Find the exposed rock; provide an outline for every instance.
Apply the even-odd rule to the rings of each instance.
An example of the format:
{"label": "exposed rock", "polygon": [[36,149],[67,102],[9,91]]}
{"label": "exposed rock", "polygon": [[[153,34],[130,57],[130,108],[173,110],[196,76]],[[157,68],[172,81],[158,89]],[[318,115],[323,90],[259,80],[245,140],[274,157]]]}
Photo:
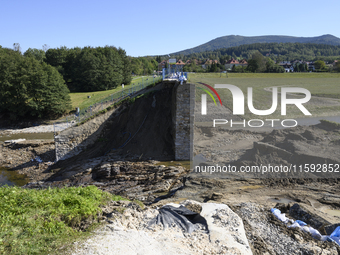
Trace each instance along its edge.
{"label": "exposed rock", "polygon": [[[45,187],[51,186],[54,187],[61,187],[65,185],[72,185],[76,186],[87,185],[94,185],[101,189],[115,194],[124,196],[130,199],[137,199],[149,203],[154,201],[161,193],[166,194],[183,186],[183,176],[189,171],[181,166],[173,167],[158,166],[153,163],[143,161],[139,162],[121,161],[110,161],[101,157],[92,159],[74,166],[70,169],[65,169],[49,179],[49,181],[41,185]],[[34,188],[38,187],[33,183],[29,183],[25,187]]]}
{"label": "exposed rock", "polygon": [[253,253],[258,255],[267,254],[280,254],[284,255],[299,254],[322,254],[337,255],[339,250],[336,244],[328,242],[322,242],[315,239],[309,234],[294,228],[289,228],[275,217],[268,208],[252,203],[242,203],[237,208],[235,212],[242,218],[245,225],[248,240],[252,246]]}
{"label": "exposed rock", "polygon": [[[110,217],[106,217],[106,226],[95,232],[95,235],[85,241],[76,242],[73,250],[73,254],[90,254],[94,253],[103,254],[162,254],[166,255],[177,254],[183,254],[187,255],[198,254],[235,254],[240,255],[252,253],[244,232],[242,221],[227,205],[210,203],[201,203],[203,209],[202,214],[206,215],[209,229],[204,224],[196,223],[194,231],[190,234],[183,231],[183,229],[175,226],[164,229],[162,225],[155,225],[149,226],[148,223],[158,215],[158,210],[147,208],[143,211],[139,211],[126,205],[125,210],[119,211],[115,210],[111,212]],[[186,201],[180,204],[200,204],[195,201]]]}
{"label": "exposed rock", "polygon": [[301,134],[302,136],[309,140],[316,141],[321,139],[310,130],[305,130],[305,132]]}
{"label": "exposed rock", "polygon": [[[285,136],[285,140],[293,140],[302,141],[306,141],[307,139],[305,137],[298,133],[292,132],[290,133]],[[307,135],[308,137],[308,134]]]}
{"label": "exposed rock", "polygon": [[340,223],[336,224],[334,224],[326,226],[324,228],[327,235],[331,235],[333,233],[336,228],[340,226]]}
{"label": "exposed rock", "polygon": [[243,225],[242,219],[235,213],[226,205],[222,204],[208,203],[202,203],[202,209],[201,216],[205,218],[207,222],[211,242],[218,243],[223,246],[226,247],[228,254],[252,254],[248,241],[246,237]]}
{"label": "exposed rock", "polygon": [[221,201],[222,197],[223,199],[223,194],[221,193],[214,192],[211,197],[211,200],[217,201]]}
{"label": "exposed rock", "polygon": [[188,209],[199,214],[201,213],[202,209],[201,203],[198,202],[193,200],[187,200],[182,203],[187,209]]}
{"label": "exposed rock", "polygon": [[326,234],[325,230],[324,229],[325,226],[330,225],[330,223],[323,219],[315,215],[313,215],[305,209],[298,204],[296,202],[289,210],[289,215],[295,218],[296,219],[301,220],[308,224],[319,231],[322,234]]}

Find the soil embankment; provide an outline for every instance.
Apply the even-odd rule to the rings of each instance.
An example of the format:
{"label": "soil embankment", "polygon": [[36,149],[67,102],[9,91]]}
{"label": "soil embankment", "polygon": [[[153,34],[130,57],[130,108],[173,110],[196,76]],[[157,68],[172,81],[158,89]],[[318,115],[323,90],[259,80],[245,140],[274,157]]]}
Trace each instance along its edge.
{"label": "soil embankment", "polygon": [[[121,106],[98,128],[100,135],[96,134],[97,139],[91,145],[87,146],[86,151],[83,152],[69,160],[64,160],[57,163],[63,166],[70,164],[70,160],[75,161],[79,161],[102,156],[109,154],[114,155],[119,155],[123,158],[156,159],[173,159],[173,153],[172,129],[171,114],[171,88],[161,87],[140,98],[133,98],[130,102],[126,102]],[[91,139],[91,136],[86,139]]]}
{"label": "soil embankment", "polygon": [[[95,185],[112,193],[121,194],[133,199],[137,198],[144,201],[152,202],[157,196],[166,194],[171,190],[179,188],[182,184],[182,176],[188,171],[180,166],[173,166],[167,167],[162,165],[158,166],[156,161],[149,160],[174,160],[174,143],[173,138],[172,107],[173,85],[161,84],[150,90],[146,94],[123,103],[98,129],[99,134],[95,134],[96,138],[86,149],[74,157],[51,164],[55,161],[54,152],[54,145],[50,142],[27,141],[2,145],[1,161],[3,165],[17,171],[27,174],[32,182],[26,187],[41,187],[54,186],[61,187],[65,185]],[[90,136],[88,140],[94,139]]]}
{"label": "soil embankment", "polygon": [[[117,109],[112,114],[98,129],[99,134],[91,135],[86,140],[93,140],[84,150],[74,157],[59,161],[43,171],[44,178],[37,178],[25,187],[40,188],[49,186],[60,187],[67,185],[94,185],[106,191],[125,196],[132,199],[138,199],[149,203],[155,200],[158,196],[165,195],[177,189],[183,185],[183,177],[188,171],[179,165],[173,166],[157,165],[158,160],[174,160],[173,126],[172,119],[172,85],[167,85],[158,87],[147,94],[124,103]],[[36,182],[44,180],[48,182]]]}

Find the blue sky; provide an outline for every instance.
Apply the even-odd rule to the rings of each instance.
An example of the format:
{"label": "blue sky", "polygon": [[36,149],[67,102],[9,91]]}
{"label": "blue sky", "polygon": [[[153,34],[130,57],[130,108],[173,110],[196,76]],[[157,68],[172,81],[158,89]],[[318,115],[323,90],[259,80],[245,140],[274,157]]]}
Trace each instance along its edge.
{"label": "blue sky", "polygon": [[261,35],[284,35],[309,37],[330,34],[340,37],[339,16],[340,0],[319,1],[311,0],[279,1],[255,0],[193,1],[189,0],[155,1],[134,1],[126,0],[113,1],[104,0],[90,1],[69,0],[47,1],[33,0],[29,1],[0,0],[0,46],[12,48],[13,43],[20,43],[23,52],[30,48],[36,48],[41,49],[44,43],[53,48],[64,46],[70,48],[75,47],[112,45],[125,49],[129,56],[162,55],[194,47],[221,36],[230,35],[256,36]]}

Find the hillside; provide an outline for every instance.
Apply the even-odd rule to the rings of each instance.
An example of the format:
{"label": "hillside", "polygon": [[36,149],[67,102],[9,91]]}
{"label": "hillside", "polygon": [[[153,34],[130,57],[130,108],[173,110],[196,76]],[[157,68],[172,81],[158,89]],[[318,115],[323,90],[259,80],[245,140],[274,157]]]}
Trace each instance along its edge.
{"label": "hillside", "polygon": [[297,43],[295,42],[302,43],[312,43],[334,45],[340,45],[340,38],[327,34],[329,35],[325,35],[314,37],[304,37],[282,36],[273,35],[265,36],[252,36],[250,37],[246,36],[232,35],[220,37],[210,41],[206,43],[193,48],[177,52],[172,54],[176,55],[181,54],[187,55],[188,54],[207,51],[210,51],[222,48],[227,48],[246,44],[261,43]]}
{"label": "hillside", "polygon": [[340,59],[340,45],[332,45],[312,43],[255,43],[251,44],[247,44],[226,48],[222,48],[211,51],[200,52],[196,53],[173,55],[171,56],[183,60],[184,62],[190,59],[198,59],[202,60],[207,59],[218,59],[220,63],[224,62],[232,57],[235,58],[241,58],[250,59],[255,51],[259,51],[263,55],[271,58],[276,61],[288,61],[299,60],[312,61],[321,60],[332,63],[336,60]]}

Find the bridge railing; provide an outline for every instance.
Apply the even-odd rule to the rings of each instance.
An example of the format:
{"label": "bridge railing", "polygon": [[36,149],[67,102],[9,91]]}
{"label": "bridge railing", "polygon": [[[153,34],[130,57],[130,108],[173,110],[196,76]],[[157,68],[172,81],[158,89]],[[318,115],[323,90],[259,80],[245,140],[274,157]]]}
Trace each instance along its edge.
{"label": "bridge railing", "polygon": [[167,68],[163,68],[162,75],[163,76],[163,80],[169,79],[182,81],[186,81],[188,79],[188,75],[187,72],[183,72],[182,69],[182,68],[175,66],[176,67]]}

